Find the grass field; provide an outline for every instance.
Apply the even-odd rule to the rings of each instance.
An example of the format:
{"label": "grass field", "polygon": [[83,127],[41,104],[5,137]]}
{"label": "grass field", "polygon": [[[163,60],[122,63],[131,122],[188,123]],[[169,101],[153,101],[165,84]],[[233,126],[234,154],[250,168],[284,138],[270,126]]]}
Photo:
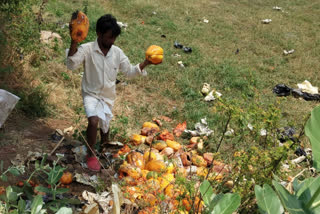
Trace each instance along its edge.
{"label": "grass field", "polygon": [[[188,0],[164,0],[160,1],[150,0],[75,0],[71,1],[51,0],[44,4],[43,10],[40,11],[42,0],[26,0],[26,6],[20,15],[14,16],[9,20],[3,11],[1,18],[8,24],[1,27],[0,38],[6,37],[7,42],[0,45],[7,45],[8,54],[2,52],[1,87],[17,93],[26,100],[21,100],[20,109],[26,112],[38,112],[33,116],[56,117],[76,122],[80,114],[82,126],[86,125],[80,92],[81,68],[76,71],[69,71],[64,64],[65,56],[65,49],[69,47],[70,40],[68,28],[64,25],[69,22],[72,13],[76,10],[86,11],[90,22],[90,32],[84,43],[96,39],[95,28],[96,21],[102,14],[111,13],[120,21],[129,24],[116,41],[116,45],[121,47],[134,65],[143,61],[145,50],[151,45],[156,44],[164,49],[165,54],[163,63],[156,66],[152,65],[147,68],[148,76],[129,80],[123,76],[118,76],[122,83],[117,86],[118,94],[114,111],[115,117],[111,125],[113,133],[128,137],[139,130],[144,122],[163,115],[173,118],[174,122],[165,124],[169,130],[180,122],[187,121],[188,129],[193,129],[195,123],[206,117],[210,128],[216,133],[206,146],[215,151],[228,117],[219,110],[218,101],[206,102],[200,91],[204,83],[208,83],[220,93],[224,102],[234,106],[244,115],[246,122],[256,122],[257,128],[270,128],[270,131],[287,126],[294,126],[300,131],[309,113],[319,103],[295,98],[291,96],[279,98],[272,92],[273,87],[280,82],[296,89],[298,84],[308,79],[313,86],[319,86],[320,56],[320,2],[312,0],[255,1],[245,0],[236,1],[226,0]],[[233,139],[227,139],[220,152],[225,160],[231,159],[235,149],[246,149],[248,145],[242,137]],[[36,37],[39,28],[59,33],[63,38],[52,45],[41,45]],[[268,126],[268,121],[276,111],[269,106],[276,106],[280,119],[275,123],[278,127]],[[193,49],[190,54],[174,47],[174,41]],[[239,136],[243,134],[236,121],[229,124]],[[284,55],[282,51],[295,49],[294,54]],[[40,25],[35,21],[40,13],[43,20]],[[262,19],[273,19],[270,24],[262,24]],[[20,54],[24,54],[24,60],[16,60]],[[184,68],[179,66],[178,61],[182,61]],[[283,10],[273,10],[276,5]],[[22,82],[18,79],[22,76],[26,80]],[[302,138],[303,142],[308,145],[306,138]],[[30,88],[22,92],[21,88]]]}

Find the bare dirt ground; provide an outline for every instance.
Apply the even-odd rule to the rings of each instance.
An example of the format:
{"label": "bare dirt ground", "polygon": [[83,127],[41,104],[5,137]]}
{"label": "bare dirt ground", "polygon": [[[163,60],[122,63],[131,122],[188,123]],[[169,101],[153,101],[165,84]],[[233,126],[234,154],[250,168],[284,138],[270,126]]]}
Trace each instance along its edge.
{"label": "bare dirt ground", "polygon": [[[13,164],[10,162],[19,154],[22,158],[26,157],[29,151],[34,152],[46,153],[49,154],[57,144],[57,141],[54,141],[51,136],[55,131],[57,129],[63,130],[71,126],[71,122],[59,119],[36,119],[36,120],[24,117],[16,112],[12,112],[8,119],[6,121],[4,126],[0,130],[0,158],[4,163],[4,169],[6,169]],[[75,161],[71,149],[71,138],[66,137],[66,138],[55,152],[65,154],[67,158],[63,161],[61,161],[61,165],[74,174],[76,173],[94,175],[95,173],[81,167],[80,164]],[[0,180],[0,186],[14,185],[19,181],[26,180],[34,168],[31,163],[30,166],[26,168],[26,173],[18,177],[16,177],[8,173],[8,182],[4,182]],[[70,186],[70,193],[79,196],[84,190],[95,191],[93,187],[74,182]],[[44,182],[36,176],[32,180],[38,184],[43,184]],[[105,174],[99,173],[98,176],[109,180],[106,184],[112,181]],[[54,153],[52,156],[48,156],[48,163],[50,164],[51,160],[56,159]]]}

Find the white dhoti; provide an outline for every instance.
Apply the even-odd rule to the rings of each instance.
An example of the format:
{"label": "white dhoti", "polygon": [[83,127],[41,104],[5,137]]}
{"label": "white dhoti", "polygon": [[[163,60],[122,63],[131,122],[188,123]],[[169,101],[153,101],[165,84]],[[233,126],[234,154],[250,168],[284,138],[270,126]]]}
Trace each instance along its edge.
{"label": "white dhoti", "polygon": [[83,95],[83,99],[84,107],[86,114],[87,118],[94,116],[100,117],[99,118],[99,126],[105,134],[106,133],[107,133],[109,129],[110,123],[112,119],[113,116],[112,111],[112,106],[106,103],[102,100],[89,95]]}

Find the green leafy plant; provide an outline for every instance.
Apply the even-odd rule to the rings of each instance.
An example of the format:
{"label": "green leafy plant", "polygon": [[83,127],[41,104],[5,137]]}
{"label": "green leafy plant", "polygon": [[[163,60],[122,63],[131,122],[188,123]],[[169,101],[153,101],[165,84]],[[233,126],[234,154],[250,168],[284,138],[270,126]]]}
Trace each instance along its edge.
{"label": "green leafy plant", "polygon": [[260,211],[260,213],[271,214],[281,214],[285,211],[284,210],[279,199],[276,194],[273,190],[268,184],[264,184],[263,188],[258,185],[255,186],[255,193],[257,201],[258,206]]}
{"label": "green leafy plant", "polygon": [[306,126],[305,127],[305,134],[309,137],[312,147],[312,153],[313,153],[312,157],[313,161],[313,165],[319,173],[320,169],[320,131],[319,133],[320,127],[320,120],[319,122],[320,114],[320,106],[318,106],[314,108],[311,113],[311,116],[307,122]]}
{"label": "green leafy plant", "polygon": [[206,207],[205,213],[216,214],[232,214],[240,205],[241,199],[239,194],[237,193],[230,193],[222,194],[224,193],[216,194],[214,193],[212,188],[210,182],[206,180],[205,180],[201,183],[200,188],[200,192],[201,194]]}
{"label": "green leafy plant", "polygon": [[[273,190],[269,185],[265,184],[263,188],[257,185],[255,187],[255,192],[257,199],[259,209],[261,213],[283,213],[282,206],[291,214],[299,214],[306,213],[304,214],[320,213],[320,177],[312,177],[304,180],[300,182],[297,178],[293,181],[293,193],[291,193],[283,186],[273,179],[272,183],[275,189],[276,193]],[[314,166],[318,172],[320,169],[319,160],[320,148],[320,136],[318,131],[320,127],[318,119],[320,115],[320,110],[319,106],[312,110],[311,115],[305,127],[305,131],[311,142],[312,146]],[[282,205],[279,202],[281,201]]]}
{"label": "green leafy plant", "polygon": [[[2,199],[5,203],[5,209],[19,213],[28,213],[37,214],[43,213],[47,209],[56,212],[61,208],[68,204],[80,204],[79,200],[75,199],[62,198],[62,199],[57,198],[57,195],[62,195],[70,190],[66,188],[60,188],[60,181],[59,181],[62,176],[65,169],[58,165],[59,160],[63,157],[59,156],[57,160],[53,162],[52,166],[46,163],[47,155],[45,154],[42,159],[41,162],[37,161],[35,163],[35,169],[24,183],[22,188],[15,186],[8,186],[6,189],[6,194]],[[46,175],[45,181],[48,187],[37,185],[33,191],[32,187],[29,182],[30,182],[34,175],[38,175],[42,176],[43,174]],[[9,167],[8,169],[1,174],[1,179],[6,180],[5,174],[9,172],[16,176],[21,174],[17,168],[13,167]],[[41,195],[35,196],[33,195],[35,194],[34,190],[40,192],[45,193],[50,199],[44,204],[43,200]],[[26,204],[25,197],[32,201],[31,210],[26,209]]]}

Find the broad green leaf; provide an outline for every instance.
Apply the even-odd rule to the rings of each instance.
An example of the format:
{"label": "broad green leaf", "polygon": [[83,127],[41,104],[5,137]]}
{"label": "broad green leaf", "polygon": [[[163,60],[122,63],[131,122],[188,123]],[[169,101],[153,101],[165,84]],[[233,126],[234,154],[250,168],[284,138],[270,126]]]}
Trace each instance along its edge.
{"label": "broad green leaf", "polygon": [[297,178],[295,178],[292,184],[293,184],[293,189],[295,193],[297,193],[301,187],[299,182]]}
{"label": "broad green leaf", "polygon": [[230,194],[232,193],[226,193],[228,194],[224,194],[223,196],[214,207],[212,211],[209,213],[214,214],[232,214],[240,205],[240,201],[241,201],[240,197],[238,193]]}
{"label": "broad green leaf", "polygon": [[305,127],[305,133],[308,137],[311,143],[312,147],[312,153],[313,165],[319,173],[320,169],[320,123],[320,105],[312,109],[311,116],[307,122],[306,126]]}
{"label": "broad green leaf", "polygon": [[272,182],[275,188],[277,193],[279,196],[282,203],[287,211],[289,211],[290,214],[312,214],[308,211],[306,211],[302,203],[295,195],[291,195],[282,185],[275,181]]}
{"label": "broad green leaf", "polygon": [[24,200],[20,198],[19,202],[18,203],[18,209],[19,213],[24,213],[26,208],[26,204],[25,200]]}
{"label": "broad green leaf", "polygon": [[51,171],[50,172],[48,176],[48,183],[52,185],[56,184],[59,181],[63,174],[63,168],[62,168],[58,166],[59,167],[54,168],[56,169]]}
{"label": "broad green leaf", "polygon": [[5,182],[7,182],[8,181],[7,176],[3,174],[3,175],[0,176],[0,179],[4,181]]}
{"label": "broad green leaf", "polygon": [[34,198],[31,205],[31,214],[38,214],[42,213],[43,201],[42,196],[38,195],[35,197]]}
{"label": "broad green leaf", "polygon": [[56,194],[62,194],[67,192],[70,190],[67,188],[59,188],[57,189],[56,190]]}
{"label": "broad green leaf", "polygon": [[18,169],[14,168],[10,168],[8,171],[15,176],[19,176],[20,175],[20,171]]}
{"label": "broad green leaf", "polygon": [[264,184],[263,188],[262,188],[258,185],[255,186],[255,193],[260,213],[265,214],[281,214],[285,211],[284,210],[278,197],[271,187],[268,184]]}
{"label": "broad green leaf", "polygon": [[6,189],[6,196],[8,200],[8,201],[13,202],[17,201],[18,199],[18,194],[15,192],[13,190],[11,186],[8,186]]}
{"label": "broad green leaf", "polygon": [[[312,177],[305,180],[300,184],[304,184],[303,185],[296,194],[299,197],[297,198],[305,203],[303,204],[307,204],[312,197],[320,186],[320,177],[314,178],[313,179]],[[316,199],[316,201],[320,200],[320,196],[319,195]]]}
{"label": "broad green leaf", "polygon": [[58,211],[58,212],[55,213],[57,214],[72,214],[72,209],[70,208],[65,207],[61,207]]}
{"label": "broad green leaf", "polygon": [[206,206],[209,206],[210,204],[210,203],[215,196],[215,195],[211,186],[210,182],[206,180],[205,180],[201,183],[200,187],[200,191],[203,199]]}
{"label": "broad green leaf", "polygon": [[48,193],[51,194],[52,192],[53,191],[49,188],[41,186],[37,186],[35,189],[40,192]]}

